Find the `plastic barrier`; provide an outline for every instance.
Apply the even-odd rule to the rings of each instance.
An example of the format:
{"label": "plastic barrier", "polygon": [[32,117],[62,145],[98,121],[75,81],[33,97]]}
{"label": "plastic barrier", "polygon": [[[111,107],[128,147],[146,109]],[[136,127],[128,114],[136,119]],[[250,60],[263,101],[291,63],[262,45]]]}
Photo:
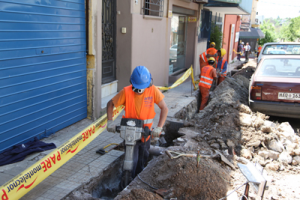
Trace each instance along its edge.
{"label": "plastic barrier", "polygon": [[172,86],[168,87],[158,86],[157,85],[158,89],[163,90],[168,90],[176,87],[181,84],[190,76],[191,76],[192,81],[194,88],[194,90],[196,90],[198,85],[199,81],[195,81],[194,78],[193,68],[192,66],[175,82]]}

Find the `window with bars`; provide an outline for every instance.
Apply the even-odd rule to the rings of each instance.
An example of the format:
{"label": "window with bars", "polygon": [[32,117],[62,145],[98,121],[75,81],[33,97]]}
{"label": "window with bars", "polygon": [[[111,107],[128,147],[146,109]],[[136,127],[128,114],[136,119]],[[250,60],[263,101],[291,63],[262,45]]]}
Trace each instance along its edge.
{"label": "window with bars", "polygon": [[144,0],[143,14],[146,15],[161,17],[163,17],[163,6],[164,0]]}

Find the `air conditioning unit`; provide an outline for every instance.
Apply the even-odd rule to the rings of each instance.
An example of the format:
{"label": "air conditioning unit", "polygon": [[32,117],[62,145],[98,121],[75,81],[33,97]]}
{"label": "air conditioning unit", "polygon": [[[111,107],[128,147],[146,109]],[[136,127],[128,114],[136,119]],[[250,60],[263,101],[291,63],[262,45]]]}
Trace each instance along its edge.
{"label": "air conditioning unit", "polygon": [[193,0],[180,0],[182,1],[191,3],[189,2],[193,2]]}

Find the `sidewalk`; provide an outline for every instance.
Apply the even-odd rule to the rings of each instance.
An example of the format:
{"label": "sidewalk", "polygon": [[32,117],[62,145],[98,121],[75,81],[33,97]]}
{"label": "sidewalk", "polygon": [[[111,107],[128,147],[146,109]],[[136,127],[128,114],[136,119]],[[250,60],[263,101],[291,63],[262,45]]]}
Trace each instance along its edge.
{"label": "sidewalk", "polygon": [[[104,131],[93,141],[66,163],[20,199],[27,200],[35,199],[40,200],[55,200],[62,199],[75,189],[88,182],[95,177],[100,176],[105,169],[109,168],[112,163],[125,153],[121,151],[117,150],[112,150],[116,145],[112,145],[105,149],[110,151],[104,155],[97,154],[95,151],[111,143],[122,143],[123,139],[117,134],[111,133]],[[195,97],[192,94],[191,81],[189,78],[181,85],[169,91],[163,93],[165,96],[165,101],[169,109],[168,118],[174,118],[176,113],[178,113],[181,109],[195,101]],[[4,185],[8,181],[54,150],[50,150],[39,153],[36,153],[26,157],[26,159],[20,162],[0,167],[0,185]],[[92,120],[84,119],[42,140],[47,143],[53,143],[58,147],[77,134],[92,123]],[[158,122],[160,114],[160,109],[155,105],[156,116],[154,120],[153,126],[156,126]],[[115,124],[119,124],[122,116],[122,112],[114,122]]]}

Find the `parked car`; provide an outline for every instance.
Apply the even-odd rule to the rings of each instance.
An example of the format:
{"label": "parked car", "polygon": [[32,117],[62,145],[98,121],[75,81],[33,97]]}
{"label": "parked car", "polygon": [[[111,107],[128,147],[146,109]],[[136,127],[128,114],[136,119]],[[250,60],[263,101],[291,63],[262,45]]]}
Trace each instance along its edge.
{"label": "parked car", "polygon": [[294,47],[292,50],[292,54],[300,54],[300,47]]}
{"label": "parked car", "polygon": [[269,55],[271,56],[262,57],[261,61],[258,65],[254,74],[252,75],[249,86],[249,102],[250,108],[254,111],[258,111],[270,115],[288,117],[296,118],[300,118],[300,55]]}
{"label": "parked car", "polygon": [[267,52],[268,55],[271,54],[279,55],[286,54],[286,51],[282,49],[269,49]]}
{"label": "parked car", "polygon": [[284,54],[288,55],[299,54],[292,50],[295,49],[300,48],[300,43],[290,42],[286,43],[278,42],[273,42],[271,43],[265,43],[262,48],[261,52],[259,55],[257,62],[258,63],[261,61],[262,57],[273,55],[280,55]]}

